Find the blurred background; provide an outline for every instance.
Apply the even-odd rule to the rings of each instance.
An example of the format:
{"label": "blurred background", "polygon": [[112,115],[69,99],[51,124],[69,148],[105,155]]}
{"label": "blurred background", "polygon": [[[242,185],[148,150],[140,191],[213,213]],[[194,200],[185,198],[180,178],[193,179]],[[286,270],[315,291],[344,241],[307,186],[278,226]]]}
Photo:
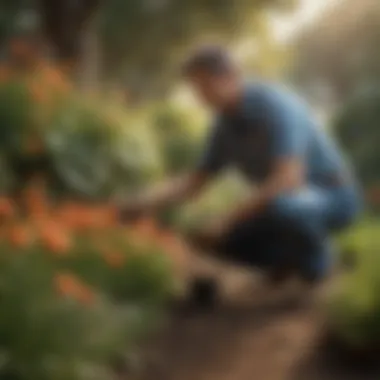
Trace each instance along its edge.
{"label": "blurred background", "polygon": [[166,311],[166,302],[176,290],[175,273],[187,253],[178,234],[224,212],[247,191],[247,184],[232,170],[199,199],[180,209],[166,211],[155,220],[144,220],[127,227],[118,224],[114,204],[130,194],[191,169],[197,161],[207,129],[209,115],[195,100],[180,79],[179,66],[191,48],[206,42],[222,44],[229,48],[248,75],[281,82],[294,89],[309,102],[330,133],[334,135],[350,160],[364,189],[368,206],[361,222],[336,240],[341,251],[355,259],[356,265],[336,286],[325,309],[327,321],[346,346],[359,351],[380,347],[380,261],[379,257],[380,149],[380,4],[377,0],[45,0],[0,0],[0,257],[0,377],[8,380],[111,379],[115,377],[114,365],[134,355],[140,342],[160,326]]}

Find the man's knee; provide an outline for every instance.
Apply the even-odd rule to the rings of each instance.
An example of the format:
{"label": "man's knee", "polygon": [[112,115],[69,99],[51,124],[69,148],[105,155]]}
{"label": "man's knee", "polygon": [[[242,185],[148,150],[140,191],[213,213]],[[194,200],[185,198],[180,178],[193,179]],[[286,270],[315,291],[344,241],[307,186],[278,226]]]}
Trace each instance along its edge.
{"label": "man's knee", "polygon": [[308,219],[317,215],[317,210],[309,203],[296,194],[294,195],[282,195],[277,197],[269,206],[268,211],[270,215],[277,218],[286,220],[291,221],[302,221]]}
{"label": "man's knee", "polygon": [[276,241],[276,236],[278,236],[278,231],[271,229],[265,221],[258,218],[251,219],[240,223],[234,226],[218,243],[216,250],[217,254],[220,259],[238,264],[242,264],[251,266],[262,267],[266,265],[272,260],[271,256],[272,246]]}
{"label": "man's knee", "polygon": [[351,224],[356,219],[358,206],[355,201],[355,196],[348,191],[331,192],[316,188],[306,188],[292,194],[283,194],[276,198],[271,204],[268,209],[269,213],[276,218],[292,223],[330,230],[338,229]]}
{"label": "man's knee", "polygon": [[285,194],[278,197],[272,202],[268,209],[268,215],[275,220],[287,230],[287,229],[303,236],[310,237],[319,236],[325,232],[324,209],[323,200],[318,195],[311,192],[306,191],[293,194]]}

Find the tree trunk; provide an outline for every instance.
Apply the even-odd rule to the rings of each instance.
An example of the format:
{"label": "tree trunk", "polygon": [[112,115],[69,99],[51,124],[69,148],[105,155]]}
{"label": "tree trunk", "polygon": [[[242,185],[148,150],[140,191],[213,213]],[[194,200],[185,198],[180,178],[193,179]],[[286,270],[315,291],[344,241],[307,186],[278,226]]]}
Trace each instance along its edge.
{"label": "tree trunk", "polygon": [[77,62],[80,55],[81,45],[82,40],[81,35],[85,27],[86,22],[89,20],[96,10],[100,2],[99,0],[39,0],[40,9],[42,18],[42,28],[47,40],[51,45],[55,54],[58,59],[73,62]]}
{"label": "tree trunk", "polygon": [[92,19],[84,28],[81,41],[82,45],[80,57],[78,64],[78,76],[77,81],[82,90],[89,92],[96,91],[98,87],[100,70],[101,54],[96,25],[96,20]]}

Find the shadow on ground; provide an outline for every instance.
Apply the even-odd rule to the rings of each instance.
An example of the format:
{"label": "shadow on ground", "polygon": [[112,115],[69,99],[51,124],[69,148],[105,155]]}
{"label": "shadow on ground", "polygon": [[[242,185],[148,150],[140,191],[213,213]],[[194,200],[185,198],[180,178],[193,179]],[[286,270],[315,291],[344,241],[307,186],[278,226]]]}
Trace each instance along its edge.
{"label": "shadow on ground", "polygon": [[320,344],[316,346],[315,350],[300,360],[295,367],[289,379],[294,380],[378,380],[380,377],[380,364],[378,360],[374,361],[372,356],[370,359],[366,358],[353,358],[348,354],[340,349],[332,346],[321,337]]}
{"label": "shadow on ground", "polygon": [[212,311],[192,314],[180,309],[174,311],[167,326],[154,341],[147,352],[149,366],[140,379],[145,380],[250,380],[254,378],[270,380],[379,380],[380,372],[375,373],[365,366],[353,368],[346,363],[340,364],[322,342],[323,328],[320,317],[315,307],[302,300],[297,302],[284,299],[256,304],[250,300],[239,301],[227,303]]}

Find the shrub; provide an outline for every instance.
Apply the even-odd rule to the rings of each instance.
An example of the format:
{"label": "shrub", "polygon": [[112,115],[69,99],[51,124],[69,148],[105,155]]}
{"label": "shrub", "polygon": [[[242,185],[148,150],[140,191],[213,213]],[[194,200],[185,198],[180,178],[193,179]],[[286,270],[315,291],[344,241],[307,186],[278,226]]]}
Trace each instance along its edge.
{"label": "shrub", "polygon": [[53,191],[64,195],[84,197],[96,199],[108,197],[113,193],[139,187],[157,177],[161,171],[160,156],[150,132],[147,126],[142,126],[140,120],[130,116],[115,105],[110,105],[100,99],[84,97],[74,91],[59,69],[44,64],[34,69],[23,72],[10,72],[0,80],[0,154],[9,173],[8,183],[13,184],[9,191],[22,188],[25,181],[32,175],[43,172],[49,180]]}
{"label": "shrub", "polygon": [[79,195],[89,198],[107,198],[113,193],[137,188],[151,181],[160,174],[160,157],[147,130],[138,124],[138,120],[128,119],[126,114],[109,116],[106,111],[96,107],[96,103],[85,102],[75,99],[62,110],[47,133],[49,153],[57,171],[57,176],[65,186],[65,192]]}
{"label": "shrub", "polygon": [[378,171],[379,153],[380,133],[378,127],[380,119],[380,91],[378,86],[358,94],[347,102],[340,111],[336,118],[334,130],[338,139],[350,157],[356,167],[356,171],[361,182],[366,186],[370,186],[378,183]]}
{"label": "shrub", "polygon": [[355,350],[365,350],[380,347],[380,278],[379,274],[380,266],[380,259],[378,253],[380,248],[379,231],[379,223],[375,220],[367,220],[358,225],[342,237],[340,243],[344,251],[355,252],[355,267],[340,278],[328,298],[327,309],[328,322],[336,336],[348,347]]}
{"label": "shrub", "polygon": [[159,104],[153,108],[151,115],[151,122],[164,163],[167,174],[174,175],[188,170],[194,167],[198,159],[203,143],[202,139],[204,128],[204,121],[198,109],[195,113],[191,108],[186,110],[174,103]]}
{"label": "shrub", "polygon": [[115,209],[105,204],[90,205],[75,202],[53,203],[44,195],[41,183],[34,183],[23,193],[23,201],[27,214],[19,212],[11,200],[7,198],[0,198],[0,216],[2,223],[0,230],[0,351],[1,355],[0,376],[19,380],[28,379],[45,380],[68,379],[111,379],[110,363],[129,352],[144,335],[159,322],[165,301],[173,290],[171,272],[173,259],[177,251],[180,256],[175,236],[159,230],[151,220],[142,221],[137,225],[125,227],[118,224]]}
{"label": "shrub", "polygon": [[200,198],[195,200],[186,206],[176,217],[176,222],[179,227],[185,230],[190,230],[194,228],[198,228],[202,224],[206,225],[225,213],[235,205],[237,200],[246,195],[248,187],[242,179],[234,172],[227,173],[226,177],[213,184]]}
{"label": "shrub", "polygon": [[[56,272],[40,257],[39,253],[29,250],[16,259],[14,257],[2,264],[1,273],[2,286],[1,291],[0,341],[2,357],[2,363],[0,371],[2,376],[17,379],[93,379],[98,371],[106,378],[110,378],[110,362],[127,348],[129,322],[121,308],[111,303],[96,290],[84,284],[74,274]],[[9,252],[12,256],[18,253]]]}

